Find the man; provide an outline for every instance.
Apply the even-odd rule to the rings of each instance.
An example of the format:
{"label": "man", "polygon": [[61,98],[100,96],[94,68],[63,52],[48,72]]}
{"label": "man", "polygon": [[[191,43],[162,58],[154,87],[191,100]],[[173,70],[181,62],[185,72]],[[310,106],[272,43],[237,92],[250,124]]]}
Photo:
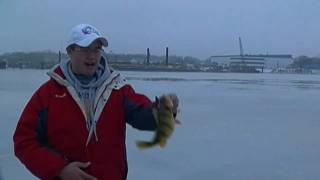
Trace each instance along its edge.
{"label": "man", "polygon": [[[26,167],[36,176],[42,179],[83,180],[125,180],[127,175],[127,166],[125,138],[126,122],[139,130],[155,130],[157,126],[155,116],[157,112],[154,104],[146,96],[136,93],[133,89],[119,73],[110,69],[105,58],[102,54],[102,46],[108,47],[108,42],[95,27],[87,24],[76,25],[71,31],[65,48],[71,60],[62,62],[47,74],[52,77],[40,87],[31,98],[21,115],[14,136],[14,146],[15,154]],[[176,96],[171,96],[173,100],[177,101]]]}

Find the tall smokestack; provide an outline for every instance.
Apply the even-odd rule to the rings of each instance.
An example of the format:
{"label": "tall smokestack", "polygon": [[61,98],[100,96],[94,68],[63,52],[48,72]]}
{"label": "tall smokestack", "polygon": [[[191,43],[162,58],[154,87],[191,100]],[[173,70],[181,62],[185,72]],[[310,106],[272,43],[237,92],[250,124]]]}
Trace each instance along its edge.
{"label": "tall smokestack", "polygon": [[150,52],[148,47],[147,49],[147,63],[149,66],[150,62]]}
{"label": "tall smokestack", "polygon": [[166,66],[168,66],[168,47],[166,47]]}

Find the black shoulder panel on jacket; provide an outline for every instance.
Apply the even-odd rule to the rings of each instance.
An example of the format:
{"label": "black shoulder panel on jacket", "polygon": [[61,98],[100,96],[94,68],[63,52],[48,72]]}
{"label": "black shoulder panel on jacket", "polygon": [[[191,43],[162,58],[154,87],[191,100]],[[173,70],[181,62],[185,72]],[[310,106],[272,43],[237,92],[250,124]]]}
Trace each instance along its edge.
{"label": "black shoulder panel on jacket", "polygon": [[38,140],[41,145],[46,146],[48,145],[47,130],[47,120],[48,112],[48,108],[43,108],[39,113],[38,117],[38,121],[37,130]]}
{"label": "black shoulder panel on jacket", "polygon": [[156,129],[157,125],[152,112],[152,106],[144,107],[140,106],[135,103],[131,101],[127,98],[124,99],[125,114],[125,118],[127,123],[131,125],[131,126],[140,130],[146,130],[153,131]]}

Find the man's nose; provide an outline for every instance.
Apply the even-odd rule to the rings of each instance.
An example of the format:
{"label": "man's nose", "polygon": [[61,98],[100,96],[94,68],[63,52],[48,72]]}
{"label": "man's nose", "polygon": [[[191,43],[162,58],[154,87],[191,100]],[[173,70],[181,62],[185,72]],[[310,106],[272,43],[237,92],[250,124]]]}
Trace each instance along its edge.
{"label": "man's nose", "polygon": [[98,55],[99,54],[91,51],[88,53],[88,58],[93,60],[97,59]]}

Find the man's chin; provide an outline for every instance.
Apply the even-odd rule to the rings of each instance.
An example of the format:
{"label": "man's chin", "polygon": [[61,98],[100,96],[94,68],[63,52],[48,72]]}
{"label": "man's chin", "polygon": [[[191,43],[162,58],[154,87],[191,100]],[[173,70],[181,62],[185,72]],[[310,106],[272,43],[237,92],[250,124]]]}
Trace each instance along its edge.
{"label": "man's chin", "polygon": [[95,71],[96,73],[97,67],[95,66],[91,66],[93,67],[88,66],[90,67],[86,67],[84,73],[87,75],[94,75]]}
{"label": "man's chin", "polygon": [[94,75],[96,71],[94,70],[87,70],[83,72],[82,75],[89,76],[93,76]]}

